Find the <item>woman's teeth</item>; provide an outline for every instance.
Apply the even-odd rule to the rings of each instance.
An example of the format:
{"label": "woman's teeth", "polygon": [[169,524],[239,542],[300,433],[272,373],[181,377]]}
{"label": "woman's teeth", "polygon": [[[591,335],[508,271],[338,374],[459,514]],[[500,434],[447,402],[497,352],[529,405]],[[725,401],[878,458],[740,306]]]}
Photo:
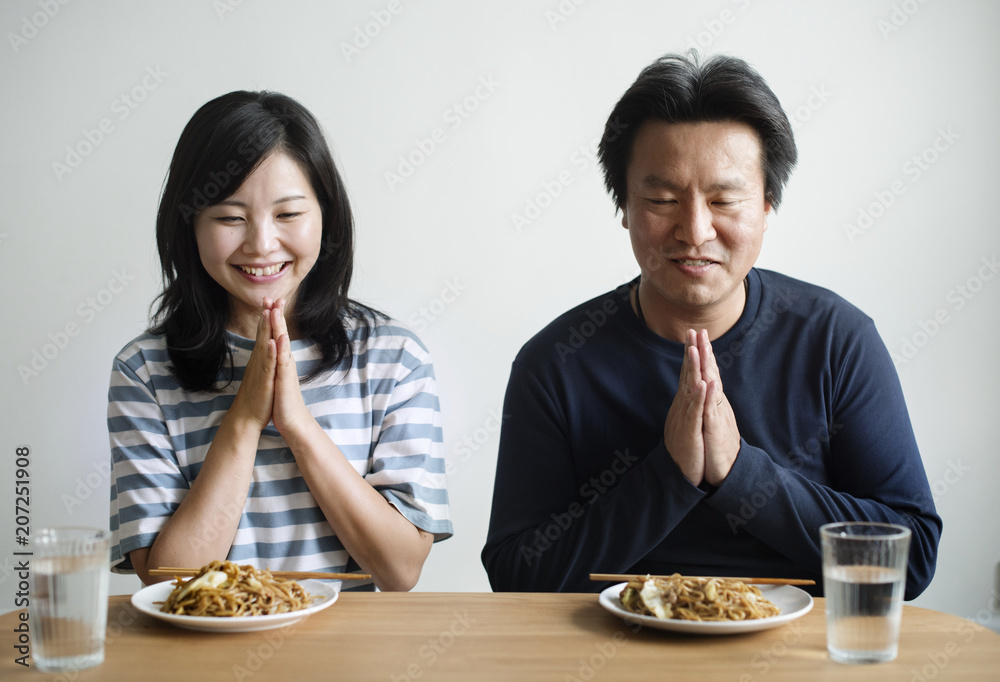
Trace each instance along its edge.
{"label": "woman's teeth", "polygon": [[284,266],[284,262],[283,264],[274,265],[262,268],[256,267],[252,267],[241,265],[238,266],[240,269],[248,274],[256,276],[267,276],[275,274],[281,270]]}

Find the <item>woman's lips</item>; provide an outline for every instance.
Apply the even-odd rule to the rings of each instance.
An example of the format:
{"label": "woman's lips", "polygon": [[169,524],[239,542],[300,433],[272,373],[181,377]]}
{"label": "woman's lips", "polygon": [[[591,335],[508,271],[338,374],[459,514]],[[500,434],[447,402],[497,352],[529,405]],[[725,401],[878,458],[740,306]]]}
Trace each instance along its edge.
{"label": "woman's lips", "polygon": [[242,275],[249,280],[256,282],[269,281],[281,276],[289,262],[282,262],[282,263],[267,265],[236,265],[232,266]]}

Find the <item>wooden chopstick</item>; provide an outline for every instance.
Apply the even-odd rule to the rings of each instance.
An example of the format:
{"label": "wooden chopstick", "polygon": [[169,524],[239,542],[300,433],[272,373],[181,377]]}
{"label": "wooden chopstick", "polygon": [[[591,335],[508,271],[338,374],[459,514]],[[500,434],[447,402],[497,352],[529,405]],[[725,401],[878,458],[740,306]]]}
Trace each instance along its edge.
{"label": "wooden chopstick", "polygon": [[[767,578],[715,576],[747,583],[775,585],[815,585],[815,580],[799,579]],[[624,582],[634,580],[643,580],[648,577],[644,575],[607,574],[592,573],[589,580],[596,581],[601,581]],[[708,579],[714,576],[681,576],[684,578],[703,579]],[[669,578],[669,576],[647,576],[654,578]]]}
{"label": "wooden chopstick", "polygon": [[[271,575],[276,578],[296,580],[303,579],[322,579],[353,580],[370,579],[370,574],[352,573],[338,573],[291,571],[270,571]],[[162,576],[185,577],[197,575],[201,569],[166,567],[149,569],[149,576]]]}

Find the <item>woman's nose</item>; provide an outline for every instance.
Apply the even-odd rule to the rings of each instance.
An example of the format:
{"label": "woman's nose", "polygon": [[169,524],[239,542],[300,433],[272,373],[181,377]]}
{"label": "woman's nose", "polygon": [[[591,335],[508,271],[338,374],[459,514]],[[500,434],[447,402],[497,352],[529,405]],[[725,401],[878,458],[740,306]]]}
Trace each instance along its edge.
{"label": "woman's nose", "polygon": [[253,218],[248,221],[248,229],[242,250],[249,254],[261,255],[273,252],[278,248],[279,243],[277,226],[271,217],[264,218]]}

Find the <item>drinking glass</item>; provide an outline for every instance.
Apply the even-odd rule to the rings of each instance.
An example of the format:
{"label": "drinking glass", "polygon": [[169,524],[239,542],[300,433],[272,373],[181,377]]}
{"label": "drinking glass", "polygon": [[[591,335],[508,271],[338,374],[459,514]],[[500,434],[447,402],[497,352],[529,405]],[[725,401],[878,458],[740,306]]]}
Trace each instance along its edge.
{"label": "drinking glass", "polygon": [[826,607],[828,651],[832,660],[843,663],[866,663],[890,661],[896,659],[911,530],[903,526],[885,523],[863,522],[841,522],[822,525],[820,529],[823,557],[823,578]]}
{"label": "drinking glass", "polygon": [[32,657],[37,668],[45,672],[77,671],[103,663],[108,601],[108,581],[110,550],[110,533],[105,530],[75,527],[39,529],[33,537],[33,568],[31,573],[29,614],[32,637]]}

